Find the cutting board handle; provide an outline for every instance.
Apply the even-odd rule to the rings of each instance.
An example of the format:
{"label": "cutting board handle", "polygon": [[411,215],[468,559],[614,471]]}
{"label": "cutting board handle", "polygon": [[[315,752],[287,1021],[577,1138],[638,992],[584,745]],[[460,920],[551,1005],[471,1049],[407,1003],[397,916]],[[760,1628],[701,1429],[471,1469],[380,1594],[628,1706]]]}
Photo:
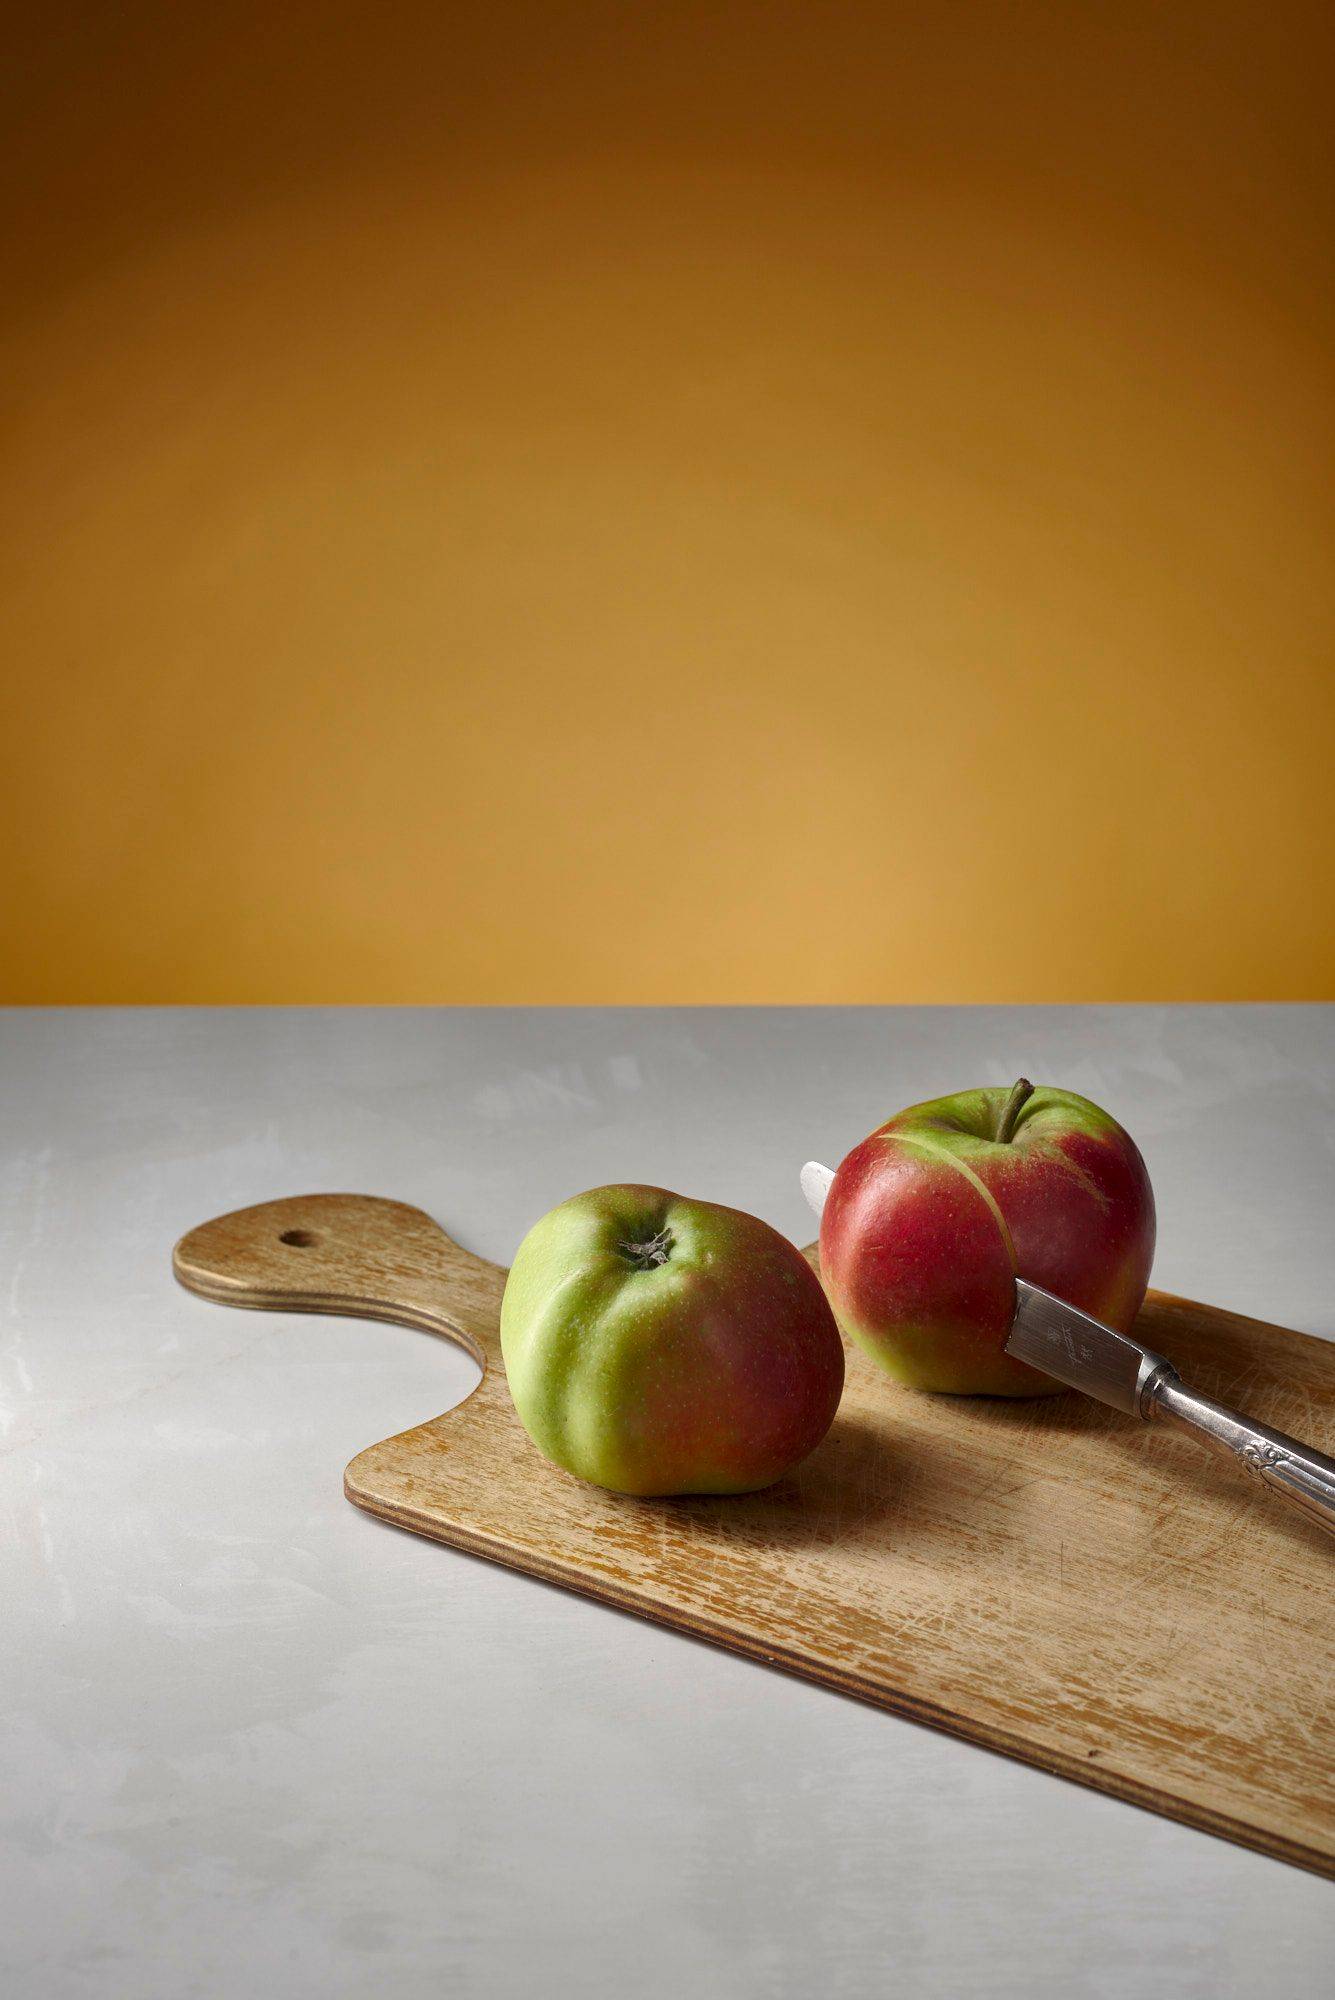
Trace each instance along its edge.
{"label": "cutting board handle", "polygon": [[258,1309],[325,1313],[409,1324],[456,1340],[486,1369],[501,1367],[497,1314],[506,1271],[461,1248],[423,1210],[384,1198],[351,1194],[312,1194],[259,1204],[225,1214],[190,1231],[175,1245],[172,1270],[186,1288],[216,1302]]}

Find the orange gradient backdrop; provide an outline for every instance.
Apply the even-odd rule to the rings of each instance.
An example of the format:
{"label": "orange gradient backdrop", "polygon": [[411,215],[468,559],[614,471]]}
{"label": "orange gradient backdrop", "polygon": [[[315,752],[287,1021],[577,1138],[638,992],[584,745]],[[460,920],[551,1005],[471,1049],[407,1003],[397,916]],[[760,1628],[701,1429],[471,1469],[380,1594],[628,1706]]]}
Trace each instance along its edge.
{"label": "orange gradient backdrop", "polygon": [[3,338],[3,999],[649,1001],[1327,997],[1334,989],[1330,11],[1284,5],[711,4],[139,5],[40,10],[6,58]]}

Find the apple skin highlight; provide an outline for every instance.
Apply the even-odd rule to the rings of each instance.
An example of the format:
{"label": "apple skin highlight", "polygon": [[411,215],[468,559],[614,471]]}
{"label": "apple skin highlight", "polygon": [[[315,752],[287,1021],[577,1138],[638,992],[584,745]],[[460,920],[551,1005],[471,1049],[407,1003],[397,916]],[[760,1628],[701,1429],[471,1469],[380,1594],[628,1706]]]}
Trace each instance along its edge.
{"label": "apple skin highlight", "polygon": [[1099,1106],[1063,1089],[973,1089],[920,1104],[899,1113],[849,1152],[833,1179],[821,1218],[820,1249],[823,1282],[842,1330],[898,1381],[919,1389],[949,1393],[1030,1396],[1059,1392],[1059,1385],[1003,1352],[1014,1314],[1016,1275],[1041,1286],[1119,1330],[1129,1331],[1145,1295],[1155,1243],[1155,1203],[1144,1161],[1129,1134]]}

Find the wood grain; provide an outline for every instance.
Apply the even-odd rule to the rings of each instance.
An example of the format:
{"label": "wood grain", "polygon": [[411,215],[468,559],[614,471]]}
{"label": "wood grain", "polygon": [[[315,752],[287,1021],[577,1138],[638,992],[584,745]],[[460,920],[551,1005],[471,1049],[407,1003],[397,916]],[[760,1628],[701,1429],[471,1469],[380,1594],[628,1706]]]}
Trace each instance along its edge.
{"label": "wood grain", "polygon": [[[349,1498],[384,1519],[667,1624],[1310,1869],[1335,1876],[1331,1551],[1328,1538],[1179,1436],[1131,1421],[1075,1395],[1024,1403],[925,1396],[896,1387],[851,1349],[845,1398],[829,1438],[795,1475],[758,1496],[637,1501],[585,1486],[547,1464],[527,1442],[511,1406],[499,1353],[498,1312],[506,1271],[459,1248],[421,1210],[363,1195],[314,1195],[245,1209],[203,1225],[177,1244],[173,1267],[183,1285],[221,1303],[402,1321],[459,1340],[483,1366],[482,1383],[460,1407],[358,1454],[344,1474]],[[1335,1346],[1214,1308],[1151,1292],[1137,1331],[1200,1389],[1329,1451],[1335,1443]]]}

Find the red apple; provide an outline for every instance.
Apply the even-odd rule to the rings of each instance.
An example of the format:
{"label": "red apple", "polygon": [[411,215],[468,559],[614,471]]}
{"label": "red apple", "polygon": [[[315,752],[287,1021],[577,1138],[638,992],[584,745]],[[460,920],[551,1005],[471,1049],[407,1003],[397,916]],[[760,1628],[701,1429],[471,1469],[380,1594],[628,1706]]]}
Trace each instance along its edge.
{"label": "red apple", "polygon": [[841,1327],[896,1379],[916,1388],[946,1392],[1022,1396],[1051,1393],[1061,1386],[1003,1352],[1015,1309],[1014,1276],[1034,1282],[1121,1331],[1130,1329],[1145,1294],[1155,1242],[1155,1202],[1142,1156],[1129,1135],[1106,1111],[1074,1093],[1021,1082],[1012,1089],[973,1089],[911,1107],[881,1126],[844,1159],[830,1187],[820,1225],[822,1278]]}

